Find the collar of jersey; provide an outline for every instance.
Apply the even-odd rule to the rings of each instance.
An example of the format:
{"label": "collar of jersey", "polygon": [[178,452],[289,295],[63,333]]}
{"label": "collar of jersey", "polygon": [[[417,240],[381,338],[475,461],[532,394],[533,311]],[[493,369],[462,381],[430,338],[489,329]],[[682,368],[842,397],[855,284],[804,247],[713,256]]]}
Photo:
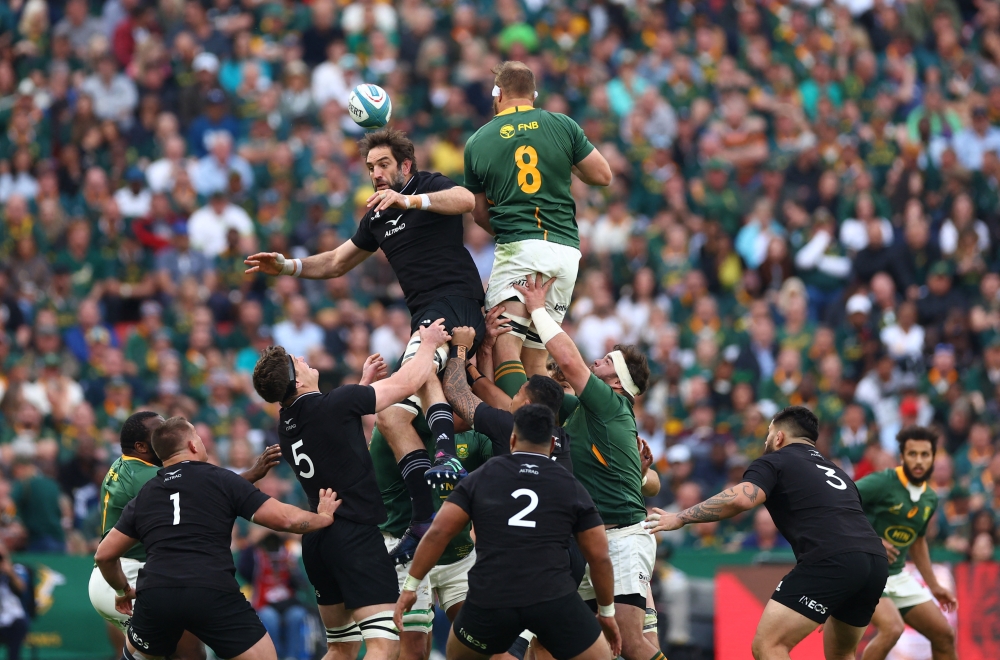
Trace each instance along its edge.
{"label": "collar of jersey", "polygon": [[541,456],[546,458],[550,458],[549,456],[537,452],[517,451],[510,455],[534,455]]}
{"label": "collar of jersey", "polygon": [[522,106],[518,106],[512,107],[500,112],[496,115],[497,117],[518,112],[533,110],[535,109],[534,106],[526,105]]}
{"label": "collar of jersey", "polygon": [[123,455],[121,460],[129,460],[138,461],[148,466],[157,467],[153,464],[145,461],[137,457],[127,456]]}
{"label": "collar of jersey", "polygon": [[[302,398],[309,395],[316,394],[323,394],[318,390],[316,391],[312,391],[304,393],[295,398],[291,404],[289,404],[288,408],[293,406]],[[285,409],[284,407],[281,409]]]}
{"label": "collar of jersey", "polygon": [[[897,466],[895,469],[896,474],[900,481],[907,489],[911,488],[911,485],[906,477],[902,466]],[[920,489],[920,493],[924,493],[927,487],[926,479],[921,485]],[[912,486],[913,489],[917,488],[916,486]]]}

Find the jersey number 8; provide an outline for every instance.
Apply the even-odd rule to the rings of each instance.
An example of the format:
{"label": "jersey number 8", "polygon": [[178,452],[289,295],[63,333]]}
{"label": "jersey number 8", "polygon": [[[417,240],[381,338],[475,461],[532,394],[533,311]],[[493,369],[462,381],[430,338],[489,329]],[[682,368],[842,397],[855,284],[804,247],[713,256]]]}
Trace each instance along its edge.
{"label": "jersey number 8", "polygon": [[302,478],[310,478],[314,476],[314,465],[310,457],[304,453],[298,453],[297,450],[304,444],[304,440],[299,440],[291,446],[293,459],[296,466],[303,462],[308,463],[308,470],[300,471],[299,474]]}
{"label": "jersey number 8", "polygon": [[517,181],[520,188],[524,193],[533,194],[539,190],[541,185],[541,174],[537,168],[538,162],[538,156],[534,147],[530,146],[520,146],[515,153],[515,163],[518,169]]}

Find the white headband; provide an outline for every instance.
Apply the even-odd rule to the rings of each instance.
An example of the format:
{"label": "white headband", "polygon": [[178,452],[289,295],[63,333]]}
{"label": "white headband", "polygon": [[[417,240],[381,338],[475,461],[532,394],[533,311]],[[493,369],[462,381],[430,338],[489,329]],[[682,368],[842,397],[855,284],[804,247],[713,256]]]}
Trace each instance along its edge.
{"label": "white headband", "polygon": [[606,355],[611,358],[615,368],[616,373],[624,390],[632,396],[633,398],[639,394],[639,389],[635,384],[628,369],[624,356],[620,350],[615,350]]}
{"label": "white headband", "polygon": [[[499,97],[501,93],[501,88],[500,90],[499,86],[495,85],[492,91],[492,96],[495,97]],[[534,98],[537,99],[538,95],[538,91],[534,91]]]}

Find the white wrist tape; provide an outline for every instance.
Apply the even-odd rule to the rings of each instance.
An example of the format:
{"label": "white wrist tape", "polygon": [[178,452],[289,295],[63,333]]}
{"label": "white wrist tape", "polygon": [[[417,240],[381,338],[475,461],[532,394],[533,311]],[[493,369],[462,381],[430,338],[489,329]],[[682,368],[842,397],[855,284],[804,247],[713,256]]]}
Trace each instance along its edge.
{"label": "white wrist tape", "polygon": [[547,344],[553,338],[564,331],[560,326],[548,313],[544,308],[535,309],[531,314],[531,318],[536,331],[543,344]]}
{"label": "white wrist tape", "polygon": [[421,194],[419,195],[421,202],[421,209],[424,210],[431,208],[431,202],[428,194]]}
{"label": "white wrist tape", "polygon": [[615,606],[613,602],[608,605],[598,605],[598,615],[602,617],[609,618],[613,618],[615,615]]}
{"label": "white wrist tape", "polygon": [[408,574],[404,581],[402,588],[403,591],[408,591],[415,592],[418,588],[421,582],[421,579],[418,579]]}
{"label": "white wrist tape", "polygon": [[299,277],[302,272],[302,263],[301,259],[294,259],[286,260],[284,256],[278,253],[277,262],[280,268],[280,274],[295,277]]}
{"label": "white wrist tape", "polygon": [[406,209],[409,209],[413,207],[412,196],[408,195],[407,194],[404,198],[406,206]]}
{"label": "white wrist tape", "polygon": [[644,476],[643,477],[641,483],[642,486],[645,486],[647,483],[648,479],[648,475]]}

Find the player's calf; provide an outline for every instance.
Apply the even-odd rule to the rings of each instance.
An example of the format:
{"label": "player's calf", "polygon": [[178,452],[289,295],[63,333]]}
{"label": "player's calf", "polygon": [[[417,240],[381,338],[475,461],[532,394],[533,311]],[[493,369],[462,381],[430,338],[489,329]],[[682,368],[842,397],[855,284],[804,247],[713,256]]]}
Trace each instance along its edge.
{"label": "player's calf", "polygon": [[954,660],[957,656],[954,631],[944,616],[933,601],[927,601],[909,609],[903,617],[907,623],[930,641],[934,660]]}
{"label": "player's calf", "polygon": [[615,619],[618,625],[622,640],[622,646],[621,655],[627,660],[663,660],[663,656],[658,647],[649,641],[644,635],[645,620],[646,616],[645,597],[636,595],[637,604],[641,598],[642,607],[622,602],[622,596],[615,596]]}

